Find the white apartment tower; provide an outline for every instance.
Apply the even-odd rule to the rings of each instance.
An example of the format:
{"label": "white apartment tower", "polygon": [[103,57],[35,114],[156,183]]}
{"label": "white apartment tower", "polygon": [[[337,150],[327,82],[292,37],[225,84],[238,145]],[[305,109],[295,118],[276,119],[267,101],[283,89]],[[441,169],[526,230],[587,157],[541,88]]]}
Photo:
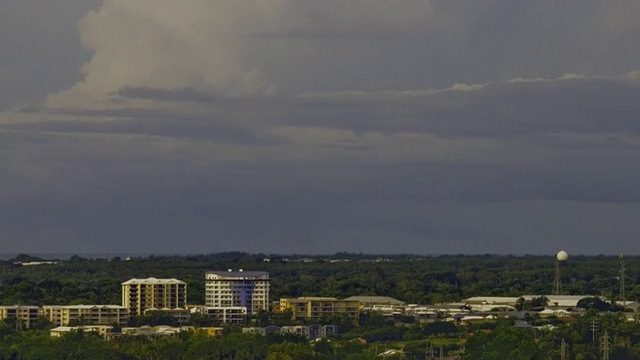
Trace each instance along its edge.
{"label": "white apartment tower", "polygon": [[261,310],[269,310],[269,297],[270,281],[268,272],[256,271],[244,271],[241,269],[238,271],[211,271],[206,273],[205,303],[205,307],[216,308],[246,307],[248,316]]}

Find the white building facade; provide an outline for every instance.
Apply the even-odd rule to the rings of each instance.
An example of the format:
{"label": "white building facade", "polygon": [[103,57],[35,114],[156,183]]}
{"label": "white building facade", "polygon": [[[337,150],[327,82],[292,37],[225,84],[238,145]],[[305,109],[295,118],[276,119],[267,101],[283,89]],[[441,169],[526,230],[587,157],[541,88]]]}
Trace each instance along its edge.
{"label": "white building facade", "polygon": [[235,308],[242,307],[246,308],[247,315],[254,314],[261,310],[269,310],[269,300],[270,280],[268,272],[256,271],[211,271],[206,273],[205,278],[205,306],[209,308]]}

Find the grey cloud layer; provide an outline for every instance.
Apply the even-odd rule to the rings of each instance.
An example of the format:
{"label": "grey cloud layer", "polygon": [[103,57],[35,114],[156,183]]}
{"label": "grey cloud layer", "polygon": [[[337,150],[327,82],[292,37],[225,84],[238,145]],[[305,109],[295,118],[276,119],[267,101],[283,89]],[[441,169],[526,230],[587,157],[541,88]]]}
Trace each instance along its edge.
{"label": "grey cloud layer", "polygon": [[[640,201],[634,186],[640,181],[639,144],[640,92],[638,26],[639,5],[632,1],[613,0],[605,5],[595,0],[521,2],[493,0],[467,1],[354,0],[321,2],[301,0],[222,1],[107,0],[80,21],[81,42],[93,52],[81,79],[63,76],[71,88],[59,85],[43,105],[0,114],[0,231],[7,250],[23,251],[26,244],[45,252],[65,247],[87,251],[113,251],[113,247],[145,252],[153,242],[155,251],[203,252],[227,250],[317,252],[354,251],[377,252],[554,252],[559,245],[580,252],[638,252],[634,245]],[[0,56],[0,73],[12,67]],[[613,237],[604,247],[598,240]]]}
{"label": "grey cloud layer", "polygon": [[[87,112],[74,115],[50,115],[63,120],[44,119],[26,124],[16,121],[5,124],[5,145],[24,146],[25,139],[40,134],[30,143],[38,143],[50,138],[56,145],[43,145],[43,148],[74,148],[65,144],[79,142],[78,148],[87,148],[99,171],[92,166],[82,171],[84,160],[63,151],[57,159],[49,150],[44,159],[33,159],[51,173],[74,167],[80,184],[94,177],[117,177],[128,173],[174,180],[178,188],[189,176],[218,178],[218,186],[229,188],[245,177],[248,182],[239,187],[273,191],[281,183],[294,193],[311,193],[307,200],[328,198],[363,199],[370,195],[390,201],[395,198],[424,201],[508,201],[522,199],[543,199],[604,202],[628,202],[637,200],[632,190],[640,175],[633,163],[638,147],[636,118],[640,115],[640,107],[634,102],[640,88],[637,80],[625,78],[563,78],[553,80],[519,81],[492,84],[476,87],[455,87],[442,91],[331,94],[222,100],[209,103],[183,102],[183,108],[200,108],[204,114],[129,109],[111,113]],[[264,181],[267,188],[256,185]]]}
{"label": "grey cloud layer", "polygon": [[98,11],[92,12],[81,20],[79,27],[83,43],[95,53],[84,68],[85,78],[69,90],[50,96],[47,104],[57,107],[105,107],[114,94],[121,92],[133,95],[132,89],[156,89],[155,97],[164,95],[160,92],[176,88],[203,91],[218,97],[279,92],[358,90],[366,91],[442,87],[458,82],[477,83],[521,77],[554,77],[571,72],[615,76],[635,69],[640,56],[639,27],[632,14],[640,14],[640,7],[633,1],[615,0],[605,6],[598,1],[574,0],[560,3],[549,1],[531,3],[494,0],[468,1],[397,1],[367,0],[316,2],[306,0],[220,1],[142,1],[106,0]]}

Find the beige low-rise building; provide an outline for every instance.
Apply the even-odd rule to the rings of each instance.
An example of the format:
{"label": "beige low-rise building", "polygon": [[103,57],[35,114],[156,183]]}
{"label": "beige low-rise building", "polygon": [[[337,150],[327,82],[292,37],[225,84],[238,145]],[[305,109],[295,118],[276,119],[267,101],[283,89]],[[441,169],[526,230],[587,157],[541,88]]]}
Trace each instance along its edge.
{"label": "beige low-rise building", "polygon": [[129,313],[126,307],[115,305],[48,305],[43,307],[43,315],[52,323],[56,325],[66,326],[71,324],[86,325],[126,325],[129,319]]}
{"label": "beige low-rise building", "polygon": [[243,327],[241,332],[248,334],[256,334],[260,335],[273,334],[293,334],[306,337],[311,340],[327,337],[338,333],[338,326],[334,325],[327,325],[314,324],[310,325],[279,326],[273,325],[263,327]]}
{"label": "beige low-rise building", "polygon": [[358,322],[360,313],[360,302],[356,300],[341,300],[331,297],[302,297],[298,298],[284,298],[280,300],[280,311],[292,310],[292,320],[319,320],[334,315],[345,314],[356,323]]}
{"label": "beige low-rise building", "polygon": [[15,305],[11,306],[0,306],[0,321],[9,318],[16,318],[16,326],[21,329],[27,329],[32,327],[36,322],[41,314],[41,309],[37,306],[31,306]]}
{"label": "beige low-rise building", "polygon": [[59,326],[50,330],[50,337],[62,337],[64,334],[75,331],[94,332],[105,338],[110,334],[113,329],[113,326],[103,325],[88,325],[84,326]]}
{"label": "beige low-rise building", "polygon": [[194,332],[197,334],[203,334],[210,337],[219,336],[223,335],[224,333],[224,328],[222,327],[194,327]]}
{"label": "beige low-rise building", "polygon": [[144,310],[144,315],[149,315],[153,313],[158,313],[166,315],[172,317],[176,320],[178,324],[182,325],[186,324],[190,321],[191,313],[188,309],[178,308],[169,309],[169,308],[158,309],[154,308]]}
{"label": "beige low-rise building", "polygon": [[212,319],[216,324],[231,324],[242,325],[246,323],[248,314],[248,309],[245,307],[214,307],[200,306],[196,306],[191,308],[191,313],[198,313],[206,315]]}
{"label": "beige low-rise building", "polygon": [[395,307],[405,306],[406,304],[405,302],[391,297],[381,296],[352,296],[343,300],[358,301],[363,308],[369,308],[377,306],[397,306]]}
{"label": "beige low-rise building", "polygon": [[123,327],[121,330],[123,335],[138,336],[146,337],[150,339],[165,336],[174,336],[186,332],[201,333],[210,336],[218,336],[223,334],[223,328],[215,327],[200,327],[186,326],[176,327],[164,325],[160,325],[152,327],[147,325],[139,327]]}

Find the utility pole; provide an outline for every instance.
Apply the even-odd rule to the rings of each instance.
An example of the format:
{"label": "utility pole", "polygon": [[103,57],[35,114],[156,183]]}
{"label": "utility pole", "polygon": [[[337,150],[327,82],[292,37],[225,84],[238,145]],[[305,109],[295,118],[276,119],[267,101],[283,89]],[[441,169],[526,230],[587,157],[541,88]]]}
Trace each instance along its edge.
{"label": "utility pole", "polygon": [[16,308],[15,320],[17,321],[15,322],[16,330],[20,332],[21,331],[23,330],[23,326],[22,319],[20,316],[20,310],[21,306],[19,302]]}
{"label": "utility pole", "polygon": [[427,360],[428,358],[429,342],[428,340],[425,345],[425,352],[424,359]]}
{"label": "utility pole", "polygon": [[435,359],[433,344],[429,342],[427,342],[425,348],[425,357],[424,355],[425,360],[431,360]]}
{"label": "utility pole", "polygon": [[566,357],[566,343],[564,338],[563,337],[561,341],[560,356],[560,360],[567,360]]}
{"label": "utility pole", "polygon": [[619,296],[621,303],[622,307],[626,305],[626,301],[625,282],[625,274],[626,272],[624,260],[624,256],[625,255],[621,254],[619,255],[620,261],[620,271],[619,278],[620,292]]}
{"label": "utility pole", "polygon": [[601,340],[600,348],[603,355],[602,359],[605,360],[610,360],[611,346],[610,341],[607,330],[605,330],[604,334]]}
{"label": "utility pole", "polygon": [[598,330],[598,323],[595,318],[593,320],[592,318],[592,323],[590,327],[590,329],[592,333],[592,343],[595,343],[596,338],[596,334]]}

